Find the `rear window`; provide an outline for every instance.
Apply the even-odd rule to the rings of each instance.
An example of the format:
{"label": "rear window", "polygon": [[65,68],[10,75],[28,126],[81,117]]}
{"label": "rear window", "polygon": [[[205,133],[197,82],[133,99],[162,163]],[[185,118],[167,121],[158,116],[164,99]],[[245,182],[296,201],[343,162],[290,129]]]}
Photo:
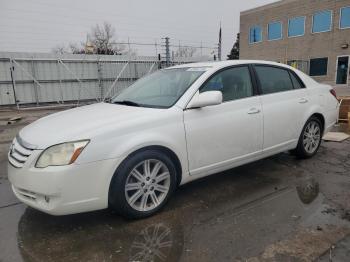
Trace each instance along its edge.
{"label": "rear window", "polygon": [[300,80],[298,80],[294,73],[290,72],[290,77],[291,77],[294,88],[295,89],[299,89],[305,87],[301,84]]}

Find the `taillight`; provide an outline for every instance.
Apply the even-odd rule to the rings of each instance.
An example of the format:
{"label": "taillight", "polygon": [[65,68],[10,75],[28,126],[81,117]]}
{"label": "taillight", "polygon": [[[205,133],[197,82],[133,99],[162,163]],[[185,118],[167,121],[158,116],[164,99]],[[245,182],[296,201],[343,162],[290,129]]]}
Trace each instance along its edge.
{"label": "taillight", "polygon": [[337,95],[335,90],[333,89],[331,89],[330,92],[337,100]]}

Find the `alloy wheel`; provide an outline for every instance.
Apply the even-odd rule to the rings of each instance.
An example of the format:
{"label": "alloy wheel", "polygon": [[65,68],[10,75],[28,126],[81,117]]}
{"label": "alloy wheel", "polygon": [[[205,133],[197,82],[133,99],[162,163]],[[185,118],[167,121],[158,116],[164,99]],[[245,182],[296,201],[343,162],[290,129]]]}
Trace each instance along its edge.
{"label": "alloy wheel", "polygon": [[304,131],[303,138],[303,146],[306,152],[310,154],[313,154],[317,149],[320,143],[321,139],[321,129],[319,125],[316,121],[310,121],[307,125]]}
{"label": "alloy wheel", "polygon": [[171,178],[170,177],[170,173],[166,165],[162,161],[154,159],[148,159],[141,162],[135,166],[129,174],[126,180],[125,187],[125,196],[128,203],[135,210],[144,212],[152,210],[159,206],[163,202],[167,195],[170,189]]}

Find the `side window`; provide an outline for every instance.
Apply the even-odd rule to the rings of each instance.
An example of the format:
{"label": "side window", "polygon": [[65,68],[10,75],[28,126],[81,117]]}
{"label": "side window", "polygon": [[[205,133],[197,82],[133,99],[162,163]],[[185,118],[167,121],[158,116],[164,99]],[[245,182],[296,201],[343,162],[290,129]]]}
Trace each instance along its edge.
{"label": "side window", "polygon": [[263,94],[268,94],[286,91],[291,90],[293,89],[293,85],[290,78],[289,73],[287,70],[281,68],[266,66],[255,66],[255,68],[258,78],[259,78],[262,91]]}
{"label": "side window", "polygon": [[223,102],[235,100],[239,99],[253,96],[253,89],[249,69],[246,65],[241,67],[236,67],[224,70],[218,73],[213,77],[200,89],[200,93],[217,90],[221,91],[223,95]]}
{"label": "side window", "polygon": [[300,80],[298,80],[294,73],[290,72],[290,77],[291,77],[294,88],[295,89],[300,89],[304,87],[301,83]]}

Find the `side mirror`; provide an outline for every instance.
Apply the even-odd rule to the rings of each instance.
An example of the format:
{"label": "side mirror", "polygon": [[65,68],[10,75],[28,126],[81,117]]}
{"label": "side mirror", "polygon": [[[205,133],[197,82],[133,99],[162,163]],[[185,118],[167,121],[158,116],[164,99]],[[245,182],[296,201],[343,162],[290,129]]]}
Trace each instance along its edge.
{"label": "side mirror", "polygon": [[199,93],[197,92],[195,96],[192,99],[187,108],[200,108],[210,106],[217,105],[221,104],[223,99],[221,91],[206,91],[208,92]]}

